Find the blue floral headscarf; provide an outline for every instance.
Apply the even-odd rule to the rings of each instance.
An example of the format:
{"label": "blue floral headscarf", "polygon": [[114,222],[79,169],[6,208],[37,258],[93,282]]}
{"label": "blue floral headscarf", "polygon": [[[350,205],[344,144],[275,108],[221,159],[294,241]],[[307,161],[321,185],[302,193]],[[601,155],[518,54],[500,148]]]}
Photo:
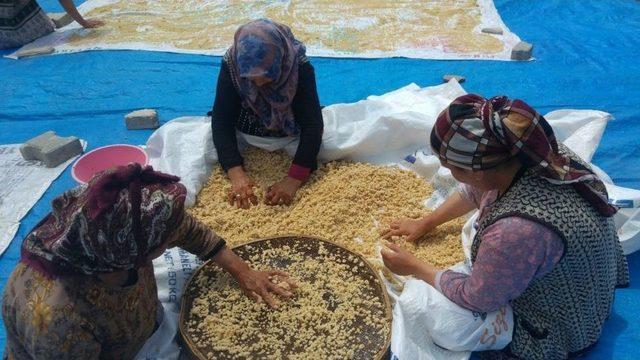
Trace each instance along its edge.
{"label": "blue floral headscarf", "polygon": [[[298,69],[300,58],[304,56],[306,51],[305,46],[295,38],[288,26],[265,19],[260,19],[241,26],[235,33],[233,46],[228,50],[227,58],[232,69],[238,76],[240,96],[244,107],[253,111],[260,121],[268,130],[277,132],[281,131],[288,135],[295,135],[298,131],[291,106],[298,84]],[[268,84],[260,87],[256,86],[252,80],[258,77],[265,77],[271,80]]]}

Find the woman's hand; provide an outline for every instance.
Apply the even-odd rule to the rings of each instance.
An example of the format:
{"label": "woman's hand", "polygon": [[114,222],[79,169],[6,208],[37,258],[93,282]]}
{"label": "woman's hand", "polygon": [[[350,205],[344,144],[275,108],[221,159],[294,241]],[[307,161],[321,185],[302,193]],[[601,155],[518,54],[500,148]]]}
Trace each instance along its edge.
{"label": "woman's hand", "polygon": [[283,204],[290,205],[294,198],[295,194],[302,184],[302,181],[286,176],[286,177],[274,184],[269,188],[265,197],[265,203],[268,205],[278,205]]}
{"label": "woman's hand", "polygon": [[72,0],[59,0],[60,4],[62,5],[66,12],[72,19],[85,28],[94,28],[99,27],[104,25],[104,21],[93,19],[85,19],[79,12],[77,8]]}
{"label": "woman's hand", "polygon": [[80,25],[87,29],[92,28],[97,28],[105,25],[105,22],[95,19],[85,19]]}
{"label": "woman's hand", "polygon": [[[278,270],[266,271],[258,271],[254,270],[243,260],[230,249],[225,246],[211,259],[235,278],[246,295],[258,302],[265,302],[272,307],[278,307],[278,301],[273,297],[273,293],[277,294],[285,298],[290,298],[293,294],[288,290],[298,287],[289,277],[286,273]],[[278,278],[280,285],[273,282],[276,277]]]}
{"label": "woman's hand", "polygon": [[435,279],[439,269],[428,263],[421,261],[408,251],[393,243],[385,243],[386,248],[381,249],[381,256],[386,267],[394,273],[403,276],[412,275],[419,279],[424,281],[433,286],[435,286]]}
{"label": "woman's hand", "polygon": [[406,218],[393,221],[390,223],[389,228],[381,232],[382,237],[388,240],[393,236],[406,236],[406,241],[415,242],[423,236],[434,229],[435,227],[430,220],[429,216],[418,219],[414,219]]}
{"label": "woman's hand", "polygon": [[[256,301],[261,302],[263,301],[273,308],[277,308],[279,304],[278,300],[272,295],[275,294],[285,298],[290,298],[294,294],[284,287],[295,288],[298,286],[294,282],[290,280],[288,274],[278,270],[264,271],[258,271],[248,268],[243,271],[236,273],[234,276],[245,294]],[[277,278],[288,286],[282,286],[282,282],[279,285],[271,281],[275,277],[279,277]]]}
{"label": "woman's hand", "polygon": [[381,249],[381,256],[386,267],[394,273],[400,275],[415,275],[421,263],[413,254],[397,245],[392,243],[385,243],[386,248]]}
{"label": "woman's hand", "polygon": [[233,206],[234,205],[240,208],[246,209],[250,208],[251,204],[256,205],[258,204],[258,200],[253,191],[253,189],[256,185],[253,179],[250,178],[244,171],[240,165],[227,170],[227,174],[230,180],[232,187],[228,195],[229,204]]}
{"label": "woman's hand", "polygon": [[475,204],[462,195],[460,192],[456,191],[441,205],[432,212],[420,219],[402,219],[391,222],[389,228],[380,233],[385,239],[389,239],[393,236],[407,236],[406,240],[413,243],[438,226],[446,222],[461,216],[475,209]]}

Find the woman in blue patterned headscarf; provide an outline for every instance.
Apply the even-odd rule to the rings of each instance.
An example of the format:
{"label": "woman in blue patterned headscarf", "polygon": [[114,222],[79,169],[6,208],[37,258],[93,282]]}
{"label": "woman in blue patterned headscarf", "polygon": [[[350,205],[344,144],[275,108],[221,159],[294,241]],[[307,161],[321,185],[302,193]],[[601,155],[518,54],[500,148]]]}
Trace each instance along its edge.
{"label": "woman in blue patterned headscarf", "polygon": [[236,130],[246,134],[263,137],[300,137],[300,144],[288,174],[280,181],[271,186],[265,198],[267,204],[290,204],[297,190],[315,168],[321,141],[323,126],[316,86],[314,70],[306,56],[305,46],[295,38],[288,26],[265,19],[260,19],[241,26],[234,35],[234,42],[223,58],[212,115],[213,138],[221,165],[228,175],[233,185],[228,200],[239,207],[247,208],[258,201],[251,189],[256,185],[243,170],[243,161],[237,147]]}
{"label": "woman in blue patterned headscarf", "polygon": [[245,107],[254,111],[260,122],[268,129],[274,131],[282,131],[289,135],[297,134],[298,130],[295,123],[291,103],[295,95],[298,82],[298,67],[301,57],[305,56],[306,50],[304,45],[295,39],[291,31],[287,26],[266,20],[258,20],[247,24],[239,28],[234,37],[234,43],[228,51],[226,57],[233,73],[237,74],[240,96]]}

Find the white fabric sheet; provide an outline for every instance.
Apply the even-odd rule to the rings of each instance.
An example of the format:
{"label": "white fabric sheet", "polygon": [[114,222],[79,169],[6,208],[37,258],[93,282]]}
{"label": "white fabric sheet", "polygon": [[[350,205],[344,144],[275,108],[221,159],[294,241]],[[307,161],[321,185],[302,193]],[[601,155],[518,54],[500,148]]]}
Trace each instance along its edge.
{"label": "white fabric sheet", "polygon": [[[0,145],[0,181],[3,185],[0,189],[0,255],[2,255],[11,242],[18,230],[21,220],[29,211],[49,187],[52,182],[74,161],[76,157],[65,162],[54,168],[48,168],[39,161],[27,161],[22,158],[20,151],[21,144],[10,144],[8,145]],[[86,148],[86,141],[82,145]]]}
{"label": "white fabric sheet", "polygon": [[[243,7],[221,0],[200,0],[181,2],[170,0],[149,0],[130,3],[125,0],[88,0],[77,8],[86,17],[92,16],[92,11],[99,11],[106,27],[94,29],[84,29],[74,22],[23,47],[7,57],[16,59],[20,52],[36,49],[55,49],[54,54],[96,50],[142,50],[215,55],[222,55],[229,46],[236,27],[248,20],[267,17],[288,23],[307,45],[307,54],[313,56],[361,58],[402,57],[432,59],[511,60],[511,50],[521,40],[503,22],[492,0],[481,0],[471,3],[452,4],[447,0],[418,0],[399,2],[389,1],[379,5],[380,12],[351,13],[361,8],[357,2],[318,1],[313,5],[302,0],[283,2],[255,2]],[[381,25],[400,34],[407,34],[406,23],[424,17],[427,12],[425,19],[417,23],[428,24],[429,19],[435,24],[432,28],[414,29],[413,37],[398,36],[394,43],[377,45],[385,42],[376,38]],[[312,11],[316,9],[326,9],[325,17],[299,16],[299,12]],[[482,28],[502,28],[503,35],[481,33]],[[348,10],[336,19],[336,7]],[[474,22],[467,30],[459,21]],[[424,40],[418,42],[412,41],[417,37]],[[489,43],[486,37],[493,37]],[[482,44],[479,48],[474,44]]]}
{"label": "white fabric sheet", "polygon": [[[390,165],[396,165],[413,170],[434,185],[435,191],[432,199],[425,199],[425,205],[429,207],[437,206],[455,189],[456,183],[447,169],[441,167],[436,157],[430,154],[428,143],[428,134],[435,121],[437,114],[455,98],[465,93],[463,88],[454,80],[448,83],[431,87],[421,88],[413,84],[381,96],[372,96],[356,103],[331,105],[323,109],[325,128],[322,147],[319,156],[322,161],[344,159]],[[192,205],[197,195],[217,162],[217,155],[213,147],[210,121],[209,117],[183,117],[165,124],[150,137],[147,146],[150,162],[156,169],[179,175],[188,190],[188,205]],[[607,122],[612,118],[608,113],[591,110],[557,110],[546,115],[558,138],[585,160],[590,161],[597,147]],[[176,249],[172,249],[155,261],[159,295],[166,309],[177,312],[183,285],[189,275],[198,264],[194,257]],[[618,215],[616,219],[625,249],[634,249],[640,239],[640,209],[628,209],[634,214]],[[272,140],[240,135],[239,143],[252,145],[271,151],[284,148],[289,154],[294,154],[298,141],[293,138]],[[640,191],[614,187],[606,174],[602,173],[612,197],[640,199]],[[415,350],[424,360],[436,349],[426,341],[423,348]],[[450,353],[451,358],[468,358],[468,352]],[[392,348],[403,347],[402,338],[395,337]],[[173,339],[168,335],[160,341],[167,343]],[[634,246],[625,246],[625,242],[631,242]],[[175,266],[177,258],[181,266]]]}

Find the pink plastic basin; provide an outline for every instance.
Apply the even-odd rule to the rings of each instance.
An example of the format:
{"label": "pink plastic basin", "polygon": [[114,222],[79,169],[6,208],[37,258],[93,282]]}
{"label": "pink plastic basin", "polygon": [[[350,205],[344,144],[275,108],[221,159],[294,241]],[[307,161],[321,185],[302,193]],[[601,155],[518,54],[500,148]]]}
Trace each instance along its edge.
{"label": "pink plastic basin", "polygon": [[72,168],[72,176],[78,183],[83,184],[88,182],[94,174],[112,167],[124,165],[131,163],[138,163],[144,166],[148,164],[148,157],[145,151],[141,148],[137,146],[124,144],[116,144],[98,148],[86,153],[75,162]]}

